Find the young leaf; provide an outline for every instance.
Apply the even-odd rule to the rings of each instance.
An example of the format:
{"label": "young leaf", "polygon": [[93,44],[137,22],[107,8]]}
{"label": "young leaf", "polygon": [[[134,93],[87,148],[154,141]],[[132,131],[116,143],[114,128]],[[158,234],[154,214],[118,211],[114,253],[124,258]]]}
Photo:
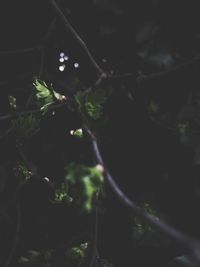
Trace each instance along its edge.
{"label": "young leaf", "polygon": [[90,167],[82,165],[79,165],[71,164],[66,168],[67,174],[65,178],[66,180],[69,185],[69,190],[74,200],[80,205],[81,205],[82,209],[83,210],[87,212],[91,212],[93,208],[93,201],[95,197],[102,193],[103,189],[103,183],[104,179],[101,171],[96,167]]}
{"label": "young leaf", "polygon": [[69,192],[68,188],[68,184],[67,186],[66,182],[63,182],[60,186],[60,187],[56,189],[55,194],[54,202],[57,203],[69,203],[73,201],[73,200],[69,195],[68,190]]}
{"label": "young leaf", "polygon": [[52,86],[48,87],[46,83],[43,81],[36,79],[33,84],[35,87],[37,92],[36,95],[38,102],[39,100],[39,106],[41,107],[41,111],[42,111],[44,115],[48,110],[49,106],[50,106],[56,101],[61,101],[66,100],[66,97],[58,93],[54,90],[53,90]]}
{"label": "young leaf", "polygon": [[80,261],[81,260],[85,257],[86,253],[87,245],[88,247],[87,243],[84,243],[79,246],[73,247],[67,250],[66,255],[68,257],[72,259],[75,259]]}
{"label": "young leaf", "polygon": [[93,92],[90,88],[89,90],[83,91],[78,91],[75,96],[75,99],[79,109],[81,112],[90,118],[94,119],[95,120],[99,119],[101,117],[103,109],[103,105],[106,101],[106,94],[105,90],[101,89],[97,89],[94,91]]}
{"label": "young leaf", "polygon": [[83,131],[80,127],[80,129],[72,130],[71,129],[70,134],[80,139],[83,138]]}
{"label": "young leaf", "polygon": [[32,175],[32,172],[28,170],[26,166],[23,164],[18,164],[18,165],[14,167],[14,173],[17,178],[20,182],[21,183],[23,183],[30,179]]}
{"label": "young leaf", "polygon": [[177,257],[166,266],[167,267],[198,267],[189,257],[188,255],[181,255],[183,256],[179,256]]}

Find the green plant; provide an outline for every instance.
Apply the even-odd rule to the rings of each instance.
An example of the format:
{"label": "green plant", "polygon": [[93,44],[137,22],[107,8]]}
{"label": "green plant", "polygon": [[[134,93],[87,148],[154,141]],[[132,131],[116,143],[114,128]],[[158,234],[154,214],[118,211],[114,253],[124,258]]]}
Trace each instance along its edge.
{"label": "green plant", "polygon": [[69,195],[68,190],[69,192],[68,186],[66,182],[64,182],[56,189],[55,194],[54,202],[57,203],[69,203],[73,201],[73,200]]}
{"label": "green plant", "polygon": [[103,185],[104,179],[101,171],[96,166],[94,167],[90,167],[83,165],[76,165],[72,163],[66,167],[66,171],[67,173],[65,179],[69,186],[69,190],[70,194],[76,203],[80,205],[84,211],[89,212],[91,212],[93,207],[93,203],[94,199],[100,195],[103,191]]}
{"label": "green plant", "polygon": [[18,140],[25,140],[29,138],[33,135],[39,130],[40,126],[40,120],[35,116],[32,114],[28,115],[22,115],[17,118],[12,120],[12,125],[13,129],[16,134]]}
{"label": "green plant", "polygon": [[32,175],[32,172],[29,170],[27,168],[24,164],[19,164],[21,163],[17,164],[14,168],[14,173],[18,180],[22,183],[23,183],[30,179]]}
{"label": "green plant", "polygon": [[[134,216],[133,219],[134,231],[138,231],[136,232],[143,234],[141,233],[149,232],[153,231],[152,227],[148,224],[144,223],[138,216]],[[144,211],[151,216],[156,216],[156,212],[149,203],[145,202],[141,205],[141,206]]]}
{"label": "green plant", "polygon": [[79,110],[80,111],[84,114],[90,118],[91,118],[94,120],[98,120],[102,116],[103,110],[103,104],[105,104],[106,100],[106,94],[105,90],[101,89],[97,89],[95,90],[87,89],[89,90],[82,91],[78,91],[75,95],[75,99],[78,106]]}
{"label": "green plant", "polygon": [[37,79],[36,78],[33,84],[36,90],[36,96],[39,103],[40,108],[44,115],[48,110],[48,109],[51,105],[57,101],[61,101],[66,100],[66,97],[58,93],[53,89],[52,85],[48,86],[44,81]]}

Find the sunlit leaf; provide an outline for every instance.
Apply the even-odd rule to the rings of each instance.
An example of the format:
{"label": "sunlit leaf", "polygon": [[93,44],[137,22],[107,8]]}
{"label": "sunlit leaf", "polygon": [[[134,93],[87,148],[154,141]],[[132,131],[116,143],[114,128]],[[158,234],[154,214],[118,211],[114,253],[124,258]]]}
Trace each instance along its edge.
{"label": "sunlit leaf", "polygon": [[35,79],[34,83],[33,84],[37,92],[36,95],[40,108],[43,113],[43,115],[47,112],[50,106],[57,101],[61,102],[62,101],[66,100],[66,97],[55,91],[52,87],[52,84],[51,86],[47,86],[47,85],[45,82],[38,79]]}

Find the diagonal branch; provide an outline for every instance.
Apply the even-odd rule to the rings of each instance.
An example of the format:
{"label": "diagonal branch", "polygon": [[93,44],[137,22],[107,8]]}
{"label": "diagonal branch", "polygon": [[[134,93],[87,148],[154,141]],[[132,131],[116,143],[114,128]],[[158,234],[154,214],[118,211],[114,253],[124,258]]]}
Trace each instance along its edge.
{"label": "diagonal branch", "polygon": [[159,230],[171,238],[185,248],[191,253],[193,257],[196,262],[200,263],[200,242],[187,235],[176,229],[170,225],[161,220],[157,217],[152,215],[150,215],[144,211],[134,202],[127,197],[117,184],[107,169],[102,158],[97,142],[96,138],[89,128],[88,128],[86,124],[83,124],[83,128],[87,134],[88,138],[89,138],[94,155],[96,159],[97,163],[102,165],[104,169],[104,175],[109,184],[113,191],[121,202],[128,208],[131,210],[138,216],[149,224],[155,228]]}
{"label": "diagonal branch", "polygon": [[72,26],[69,22],[68,20],[62,11],[57,4],[55,0],[49,0],[49,1],[55,10],[58,16],[61,20],[66,28],[71,32],[74,37],[78,42],[87,55],[94,67],[97,71],[99,74],[103,74],[104,72],[98,64],[91,53],[86,44],[80,36]]}

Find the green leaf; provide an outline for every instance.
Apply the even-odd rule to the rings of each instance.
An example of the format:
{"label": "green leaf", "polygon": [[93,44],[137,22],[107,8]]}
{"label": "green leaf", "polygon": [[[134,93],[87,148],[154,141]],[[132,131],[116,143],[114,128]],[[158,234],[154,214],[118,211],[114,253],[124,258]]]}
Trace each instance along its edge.
{"label": "green leaf", "polygon": [[78,91],[75,96],[75,99],[79,109],[81,112],[90,118],[94,119],[95,120],[99,119],[102,115],[103,111],[103,105],[106,101],[106,94],[105,90],[101,89],[97,89],[94,91],[90,89],[89,90],[83,91]]}
{"label": "green leaf", "polygon": [[83,138],[83,131],[80,127],[80,129],[72,130],[71,129],[70,134],[80,139]]}
{"label": "green leaf", "polygon": [[75,201],[75,202],[81,206],[83,211],[88,212],[88,213],[92,211],[93,207],[93,202],[94,198],[98,196],[99,194],[103,192],[103,185],[104,179],[102,173],[99,168],[95,167],[90,167],[82,165],[79,165],[71,164],[66,167],[67,174],[65,178],[69,186],[70,195],[72,195],[72,197]]}
{"label": "green leaf", "polygon": [[80,261],[81,260],[85,257],[86,253],[87,246],[85,244],[81,244],[80,246],[73,247],[67,250],[66,255],[68,257],[72,259],[75,259]]}
{"label": "green leaf", "polygon": [[147,109],[149,113],[154,114],[158,112],[159,108],[158,104],[153,101],[151,101],[148,106]]}
{"label": "green leaf", "polygon": [[19,162],[19,164],[15,166],[13,170],[14,170],[14,173],[17,178],[21,184],[22,183],[23,183],[30,179],[32,175],[32,172],[28,170],[26,166],[24,164],[20,164]]}
{"label": "green leaf", "polygon": [[78,267],[81,266],[82,263],[86,256],[86,251],[88,247],[88,243],[83,243],[77,246],[74,246],[68,249],[67,250],[65,254],[65,262],[62,266]]}
{"label": "green leaf", "polygon": [[22,140],[30,138],[31,136],[39,130],[40,124],[40,120],[35,117],[35,116],[31,114],[29,115],[23,115],[17,118],[18,119],[13,119],[11,123],[12,123],[12,126],[17,136],[17,139],[22,141]]}
{"label": "green leaf", "polygon": [[33,84],[39,93],[40,92],[48,92],[49,90],[46,83],[45,82],[38,79],[35,79],[34,83]]}
{"label": "green leaf", "polygon": [[177,257],[171,262],[166,266],[168,267],[199,267],[194,263],[192,262],[188,255],[183,255],[178,257]]}
{"label": "green leaf", "polygon": [[56,189],[55,194],[54,203],[71,203],[73,200],[69,194],[68,186],[66,182],[64,182]]}
{"label": "green leaf", "polygon": [[[138,216],[134,216],[133,221],[134,226],[134,230],[140,233],[150,232],[153,231],[152,227],[148,224],[144,223]],[[146,202],[141,205],[141,206],[144,211],[150,215],[155,217],[156,213],[156,212],[151,206],[149,203]]]}
{"label": "green leaf", "polygon": [[49,107],[56,101],[61,101],[66,100],[66,97],[58,93],[54,90],[53,90],[52,86],[49,86],[49,88],[45,82],[38,79],[35,79],[34,83],[33,84],[37,92],[36,95],[40,108],[43,113],[43,115],[47,112]]}

